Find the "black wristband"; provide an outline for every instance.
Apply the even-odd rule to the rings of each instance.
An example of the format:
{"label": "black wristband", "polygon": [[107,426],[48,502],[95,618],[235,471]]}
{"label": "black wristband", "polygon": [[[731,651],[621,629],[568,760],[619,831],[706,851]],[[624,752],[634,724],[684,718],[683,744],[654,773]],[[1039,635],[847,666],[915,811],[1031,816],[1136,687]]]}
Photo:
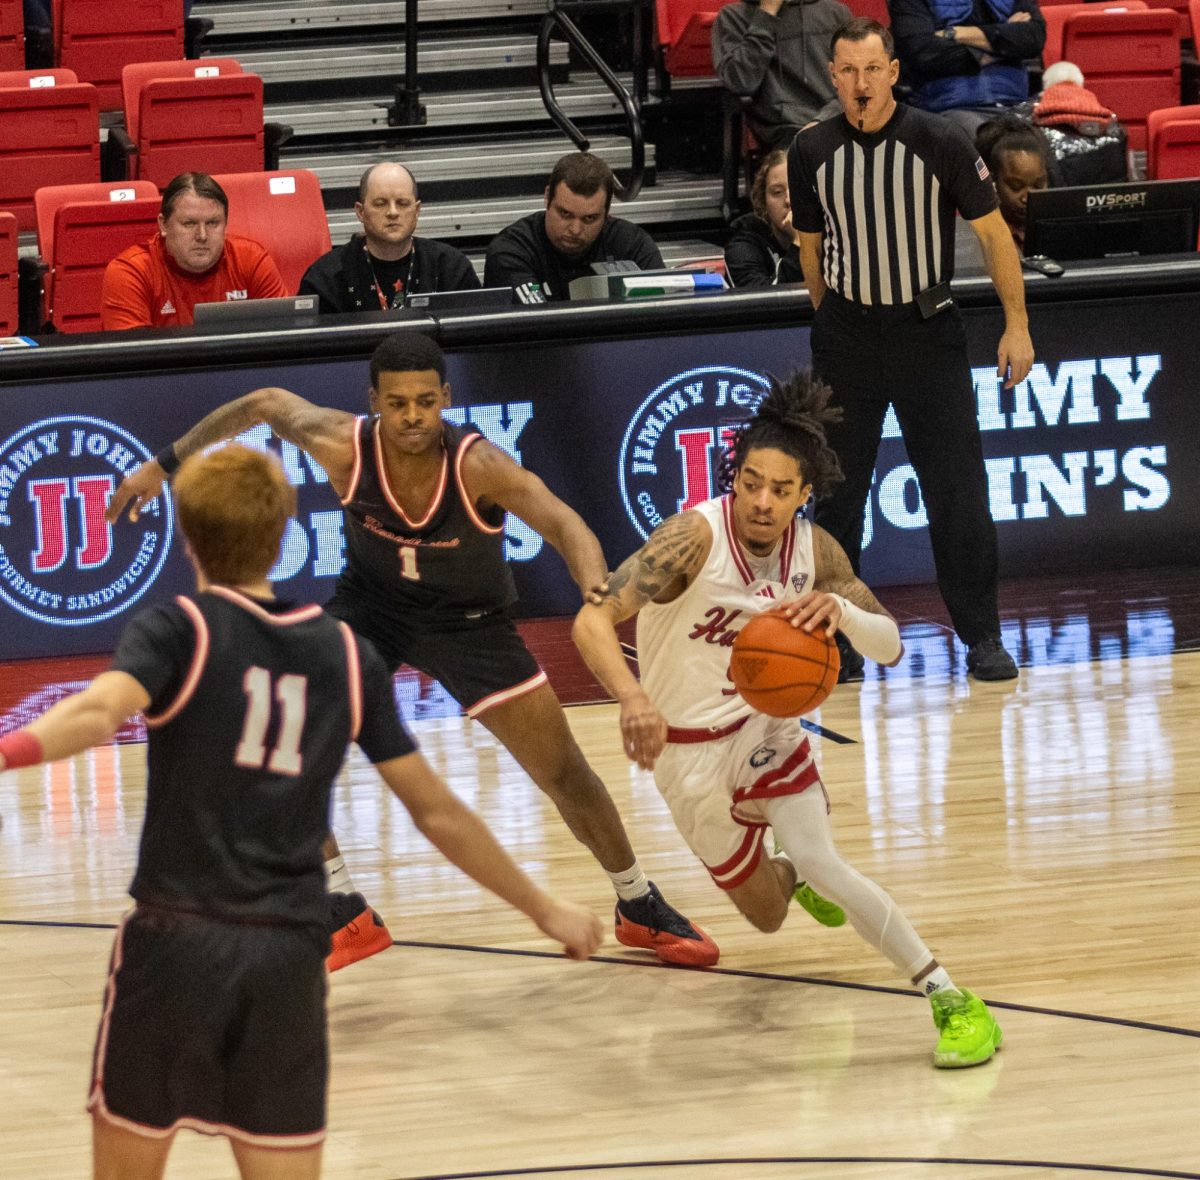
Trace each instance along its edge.
{"label": "black wristband", "polygon": [[181,461],[177,456],[174,447],[172,442],[155,456],[155,460],[169,477],[181,466]]}

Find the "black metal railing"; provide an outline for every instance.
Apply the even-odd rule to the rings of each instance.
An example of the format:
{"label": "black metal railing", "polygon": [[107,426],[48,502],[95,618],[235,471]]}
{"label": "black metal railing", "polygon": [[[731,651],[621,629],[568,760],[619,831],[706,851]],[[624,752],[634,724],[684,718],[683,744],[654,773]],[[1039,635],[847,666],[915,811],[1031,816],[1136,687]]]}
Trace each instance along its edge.
{"label": "black metal railing", "polygon": [[[548,114],[557,127],[582,151],[590,151],[590,140],[565,113],[555,97],[550,66],[550,42],[557,32],[603,82],[622,107],[631,148],[631,164],[627,175],[623,177],[620,170],[616,173],[617,195],[623,202],[635,199],[641,190],[645,174],[645,142],[641,108],[647,96],[650,43],[649,25],[651,12],[649,0],[548,0],[548,10],[540,26],[537,45],[537,69],[540,93]],[[585,9],[590,13],[605,9],[632,11],[633,20],[631,45],[633,62],[633,94],[629,91],[568,14],[567,9]]]}
{"label": "black metal railing", "polygon": [[405,71],[403,84],[396,84],[393,103],[388,113],[389,126],[416,126],[426,124],[426,109],[420,98],[418,63],[418,0],[405,0]]}

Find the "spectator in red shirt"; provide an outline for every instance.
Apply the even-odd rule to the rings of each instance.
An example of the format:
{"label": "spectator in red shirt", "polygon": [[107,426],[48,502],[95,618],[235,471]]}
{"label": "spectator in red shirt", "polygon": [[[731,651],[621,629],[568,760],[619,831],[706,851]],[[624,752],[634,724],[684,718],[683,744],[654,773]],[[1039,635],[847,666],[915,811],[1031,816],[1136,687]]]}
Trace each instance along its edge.
{"label": "spectator in red shirt", "polygon": [[158,222],[160,233],[148,242],[128,248],[107,266],[102,289],[101,323],[104,330],[192,325],[194,307],[198,303],[275,297],[290,294],[266,249],[253,239],[226,234],[228,199],[220,185],[208,174],[189,172],[175,177],[164,190]]}

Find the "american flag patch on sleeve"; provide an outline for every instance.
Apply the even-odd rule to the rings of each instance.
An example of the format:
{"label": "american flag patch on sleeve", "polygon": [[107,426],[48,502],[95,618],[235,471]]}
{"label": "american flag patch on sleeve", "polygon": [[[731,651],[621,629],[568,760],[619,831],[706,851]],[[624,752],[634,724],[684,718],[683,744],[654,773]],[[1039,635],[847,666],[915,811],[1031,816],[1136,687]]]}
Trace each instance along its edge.
{"label": "american flag patch on sleeve", "polygon": [[981,157],[977,157],[975,164],[976,171],[982,181],[986,181],[990,179],[990,173],[985,163]]}

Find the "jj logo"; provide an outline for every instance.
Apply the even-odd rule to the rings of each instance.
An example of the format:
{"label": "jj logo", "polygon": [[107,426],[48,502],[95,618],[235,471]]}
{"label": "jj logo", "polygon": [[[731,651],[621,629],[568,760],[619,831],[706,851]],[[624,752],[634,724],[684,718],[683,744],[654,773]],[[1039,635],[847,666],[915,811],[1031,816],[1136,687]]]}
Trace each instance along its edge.
{"label": "jj logo", "polygon": [[166,495],[146,506],[137,525],[112,529],[104,515],[116,483],[151,454],[142,442],[111,422],[78,414],[35,421],[0,443],[0,600],[22,614],[45,624],[74,626],[90,624],[119,613],[135,602],[156,579],[167,556],[171,533],[171,504]]}
{"label": "jj logo", "polygon": [[738,424],[751,416],[770,386],[766,377],[752,371],[726,366],[709,366],[681,372],[659,385],[644,400],[626,428],[619,459],[620,488],[628,517],[644,538],[666,517],[692,507],[715,494],[714,472]]}

